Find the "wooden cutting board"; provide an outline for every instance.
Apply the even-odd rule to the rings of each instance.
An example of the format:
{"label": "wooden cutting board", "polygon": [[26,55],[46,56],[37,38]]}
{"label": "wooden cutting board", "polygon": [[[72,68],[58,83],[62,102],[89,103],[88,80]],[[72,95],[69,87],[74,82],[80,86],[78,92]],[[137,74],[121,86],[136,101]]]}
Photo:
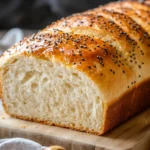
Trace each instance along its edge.
{"label": "wooden cutting board", "polygon": [[102,136],[98,136],[92,135],[85,133],[57,127],[45,125],[40,124],[26,121],[24,121],[12,118],[5,114],[0,103],[0,138],[4,138],[21,137],[30,139],[35,141],[45,146],[55,145],[59,145],[63,146],[68,150],[150,150],[150,109],[147,110],[114,129],[110,132]]}

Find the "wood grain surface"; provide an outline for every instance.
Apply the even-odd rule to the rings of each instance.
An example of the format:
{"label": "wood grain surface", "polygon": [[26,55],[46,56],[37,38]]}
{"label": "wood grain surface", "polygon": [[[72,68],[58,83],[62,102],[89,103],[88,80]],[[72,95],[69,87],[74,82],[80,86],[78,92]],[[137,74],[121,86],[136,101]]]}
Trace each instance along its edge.
{"label": "wood grain surface", "polygon": [[5,114],[1,105],[0,103],[0,138],[4,138],[21,137],[30,139],[35,141],[45,146],[55,145],[59,145],[64,147],[68,150],[150,150],[150,109],[146,110],[146,111],[138,115],[121,125],[114,129],[110,132],[102,136],[97,136],[81,132],[75,131],[69,129],[61,128],[53,126],[44,125],[37,123],[25,121],[13,118]]}

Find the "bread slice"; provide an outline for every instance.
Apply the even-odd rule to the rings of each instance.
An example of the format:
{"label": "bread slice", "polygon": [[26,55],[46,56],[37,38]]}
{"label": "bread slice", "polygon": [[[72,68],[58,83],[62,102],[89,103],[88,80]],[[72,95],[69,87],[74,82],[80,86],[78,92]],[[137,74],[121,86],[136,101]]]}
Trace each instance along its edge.
{"label": "bread slice", "polygon": [[[150,37],[148,31],[131,17],[124,13],[122,14],[117,11],[112,12],[108,10],[104,10],[100,8],[69,17],[52,24],[43,30],[27,38],[16,44],[4,53],[0,60],[0,76],[3,106],[5,110],[9,115],[17,118],[39,122],[50,125],[55,125],[72,129],[89,132],[99,135],[106,132],[135,114],[145,109],[150,106],[150,72],[149,68],[150,64],[150,53],[149,49],[150,45]],[[144,11],[148,7],[144,4]],[[139,4],[137,8],[143,6]],[[135,29],[133,25],[137,27]]]}

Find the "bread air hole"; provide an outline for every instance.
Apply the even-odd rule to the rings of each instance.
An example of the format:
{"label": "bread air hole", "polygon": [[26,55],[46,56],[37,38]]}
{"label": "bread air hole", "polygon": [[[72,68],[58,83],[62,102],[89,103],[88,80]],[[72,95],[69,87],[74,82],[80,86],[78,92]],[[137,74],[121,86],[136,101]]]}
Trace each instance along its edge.
{"label": "bread air hole", "polygon": [[27,82],[33,77],[34,73],[35,72],[29,71],[31,72],[27,72],[22,80],[22,83],[25,84]]}

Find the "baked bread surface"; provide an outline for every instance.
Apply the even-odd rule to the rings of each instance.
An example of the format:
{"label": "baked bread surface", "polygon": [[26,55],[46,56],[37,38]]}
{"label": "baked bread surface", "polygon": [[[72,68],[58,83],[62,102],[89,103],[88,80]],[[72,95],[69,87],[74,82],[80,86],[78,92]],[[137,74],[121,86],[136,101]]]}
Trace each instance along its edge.
{"label": "baked bread surface", "polygon": [[[100,135],[111,129],[135,114],[145,109],[150,106],[150,44],[149,19],[150,8],[148,5],[135,2],[117,2],[96,8],[80,14],[76,14],[53,23],[41,31],[21,41],[6,51],[0,59],[0,76],[3,106],[9,115],[22,119],[45,123],[46,124],[59,126],[92,133]],[[139,16],[143,10],[144,15]],[[147,20],[143,17],[146,16]]]}

